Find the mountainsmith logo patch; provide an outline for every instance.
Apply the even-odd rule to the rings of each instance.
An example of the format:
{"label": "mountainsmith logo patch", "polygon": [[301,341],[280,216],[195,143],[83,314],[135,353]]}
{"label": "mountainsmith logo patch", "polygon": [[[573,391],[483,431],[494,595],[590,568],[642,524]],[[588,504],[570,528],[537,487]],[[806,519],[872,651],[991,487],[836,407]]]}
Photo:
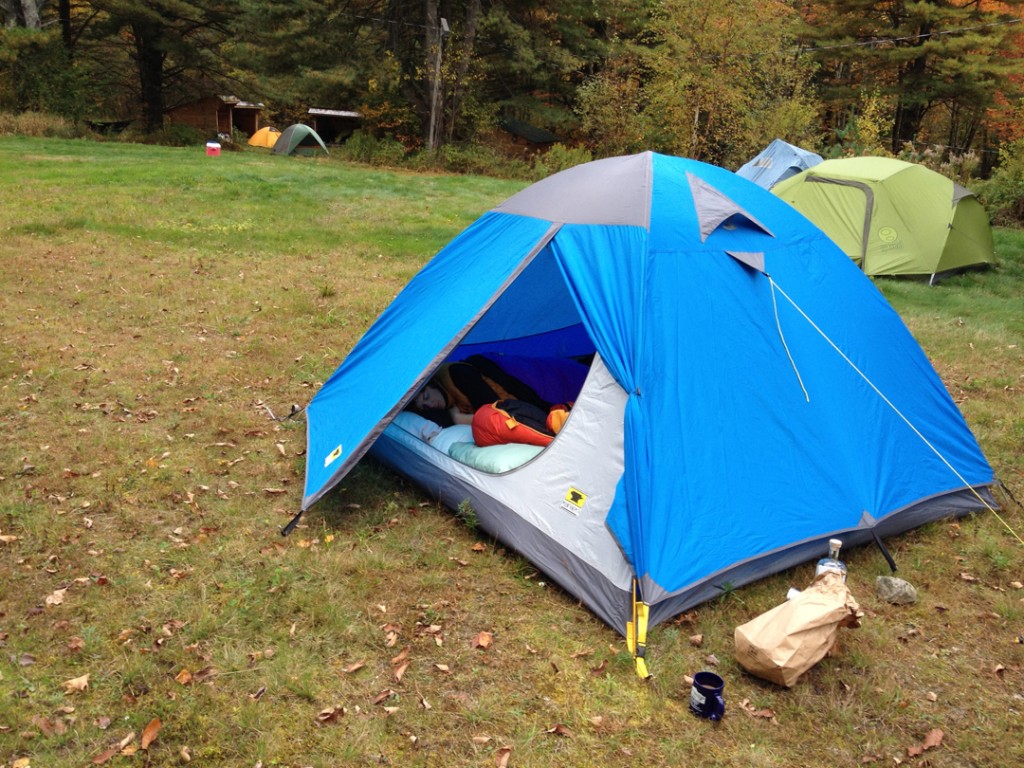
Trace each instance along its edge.
{"label": "mountainsmith logo patch", "polygon": [[587,500],[587,494],[571,486],[560,505],[562,509],[569,512],[574,515],[578,516],[580,512],[583,508]]}
{"label": "mountainsmith logo patch", "polygon": [[325,469],[328,466],[340,457],[342,453],[342,446],[340,445],[324,458],[324,465]]}

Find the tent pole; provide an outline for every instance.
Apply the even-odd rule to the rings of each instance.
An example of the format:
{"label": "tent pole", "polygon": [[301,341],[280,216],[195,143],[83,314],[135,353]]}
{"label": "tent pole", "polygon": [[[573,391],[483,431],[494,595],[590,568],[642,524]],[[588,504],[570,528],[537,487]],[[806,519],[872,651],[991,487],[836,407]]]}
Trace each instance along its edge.
{"label": "tent pole", "polygon": [[871,533],[877,546],[886,560],[893,574],[897,571],[897,567],[893,558],[885,546],[875,529],[871,527]]}
{"label": "tent pole", "polygon": [[292,519],[281,531],[281,536],[287,536],[296,526],[299,520],[303,513],[303,509],[297,512]]}

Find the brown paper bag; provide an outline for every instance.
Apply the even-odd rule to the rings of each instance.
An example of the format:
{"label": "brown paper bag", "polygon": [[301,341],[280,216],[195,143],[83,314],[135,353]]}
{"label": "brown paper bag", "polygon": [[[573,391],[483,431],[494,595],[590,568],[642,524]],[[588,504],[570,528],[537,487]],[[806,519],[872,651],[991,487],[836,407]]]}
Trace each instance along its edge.
{"label": "brown paper bag", "polygon": [[825,572],[816,578],[809,587],[795,597],[736,628],[734,637],[737,662],[750,673],[783,686],[792,687],[800,676],[827,655],[835,643],[840,627],[857,627],[862,613],[840,574]]}

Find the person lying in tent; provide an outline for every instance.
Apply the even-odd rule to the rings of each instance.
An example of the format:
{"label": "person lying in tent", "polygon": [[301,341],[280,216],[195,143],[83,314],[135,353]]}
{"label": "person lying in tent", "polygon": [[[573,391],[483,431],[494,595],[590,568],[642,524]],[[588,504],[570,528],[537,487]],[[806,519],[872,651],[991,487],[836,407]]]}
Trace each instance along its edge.
{"label": "person lying in tent", "polygon": [[474,355],[463,361],[444,364],[427,384],[418,392],[407,408],[444,427],[456,424],[471,424],[477,411],[500,401],[521,413],[537,417],[552,435],[557,433],[568,414],[569,405],[548,403],[528,384],[504,370],[495,362],[481,355]]}

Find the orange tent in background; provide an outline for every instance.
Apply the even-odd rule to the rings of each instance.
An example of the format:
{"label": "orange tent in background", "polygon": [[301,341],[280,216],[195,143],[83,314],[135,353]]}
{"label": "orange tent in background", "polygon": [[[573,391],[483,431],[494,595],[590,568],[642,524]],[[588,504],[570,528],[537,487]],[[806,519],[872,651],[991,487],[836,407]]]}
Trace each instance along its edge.
{"label": "orange tent in background", "polygon": [[248,141],[248,145],[262,147],[273,148],[281,134],[278,129],[269,126],[260,129],[254,133]]}

